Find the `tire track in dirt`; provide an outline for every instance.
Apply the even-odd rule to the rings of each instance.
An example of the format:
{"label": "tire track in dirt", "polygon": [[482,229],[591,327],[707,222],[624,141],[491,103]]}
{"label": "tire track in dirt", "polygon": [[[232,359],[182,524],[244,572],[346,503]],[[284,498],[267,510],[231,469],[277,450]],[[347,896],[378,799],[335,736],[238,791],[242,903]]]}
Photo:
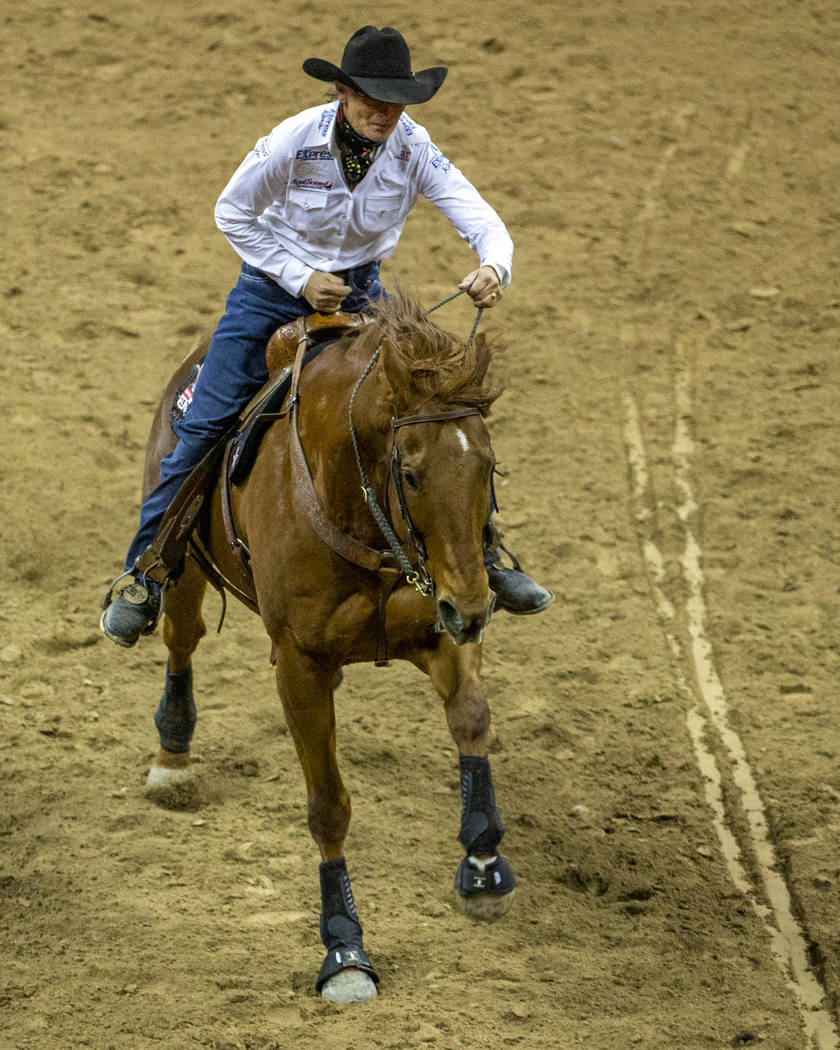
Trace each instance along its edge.
{"label": "tire track in dirt", "polygon": [[[676,634],[677,609],[664,590],[663,558],[651,528],[645,450],[635,401],[630,394],[625,397],[625,434],[636,515],[651,587],[673,659],[675,678],[692,705],[686,720],[723,856],[734,885],[745,897],[768,933],[771,952],[796,1000],[810,1046],[823,1050],[836,1050],[839,1040],[830,1014],[825,1006],[825,990],[808,966],[808,940],[794,915],[792,897],[778,864],[761,797],[740,737],[729,725],[727,698],[715,668],[714,652],[705,632],[706,614],[701,550],[690,524],[696,510],[687,469],[690,450],[686,406],[676,390],[677,424],[674,445],[674,483],[684,500],[675,508],[684,528],[685,546],[681,560],[687,592],[684,609],[691,641],[690,656]],[[738,789],[737,805],[749,828],[749,841],[762,884],[756,887],[744,866],[736,829],[723,803],[723,774],[710,742],[713,730],[728,757],[728,771]],[[677,372],[677,380],[683,385],[686,373]]]}
{"label": "tire track in dirt", "polygon": [[[707,615],[702,550],[696,536],[697,505],[691,479],[693,403],[691,371],[682,341],[673,340],[673,398],[674,426],[669,477],[675,496],[673,507],[682,533],[683,547],[679,559],[683,589],[681,610],[669,595],[664,556],[657,541],[656,517],[638,405],[632,393],[623,393],[623,434],[630,476],[633,509],[656,612],[665,632],[677,685],[688,702],[687,727],[704,785],[705,796],[730,878],[765,927],[772,956],[795,1000],[810,1049],[837,1050],[840,1043],[824,985],[809,966],[809,939],[795,915],[792,893],[781,871],[761,795],[742,741],[729,722],[727,696],[717,672],[714,650],[706,632]],[[641,235],[641,255],[646,253],[651,220],[656,214],[658,193],[696,110],[684,105],[673,118],[675,138],[664,150],[643,192],[642,205],[633,225]],[[748,141],[742,137],[728,160],[726,178],[737,177],[748,151]],[[739,827],[747,827],[746,847],[753,865],[744,864],[744,850],[739,842]],[[737,787],[725,803],[724,777]],[[722,767],[716,753],[724,755]],[[685,644],[678,634],[688,635]]]}

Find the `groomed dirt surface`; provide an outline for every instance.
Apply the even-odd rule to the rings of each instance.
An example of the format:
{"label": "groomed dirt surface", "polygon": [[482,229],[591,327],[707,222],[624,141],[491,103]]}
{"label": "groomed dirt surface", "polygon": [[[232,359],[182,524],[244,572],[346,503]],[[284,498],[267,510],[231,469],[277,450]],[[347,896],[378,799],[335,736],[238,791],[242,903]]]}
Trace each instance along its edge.
{"label": "groomed dirt surface", "polygon": [[[6,9],[2,42],[3,241],[0,389],[5,440],[0,467],[0,742],[0,1046],[21,1050],[477,1047],[709,1050],[752,1045],[781,1050],[836,1047],[840,975],[840,804],[838,504],[840,253],[837,12],[829,1],[497,3],[465,9],[399,0],[385,7],[288,4],[83,0],[66,6],[31,0]],[[506,541],[559,599],[543,617],[494,617],[484,651],[496,736],[492,761],[519,896],[503,922],[475,927],[452,909],[451,882],[459,857],[457,759],[432,689],[412,667],[349,667],[338,700],[340,763],[355,805],[347,856],[370,954],[383,979],[377,1000],[349,1009],[319,1001],[312,985],[323,953],[318,939],[317,854],[306,827],[301,775],[275,692],[266,638],[255,616],[236,606],[196,654],[198,795],[189,809],[158,808],[143,796],[166,654],[159,636],[122,652],[98,634],[98,604],[135,527],[145,440],[158,394],[197,333],[215,324],[238,262],[211,220],[216,195],[252,144],[282,118],[322,99],[322,86],[299,71],[308,55],[337,59],[353,28],[395,23],[411,42],[417,67],[448,64],[449,82],[416,116],[507,220],[517,247],[513,285],[483,326],[506,343],[510,388],[491,417],[495,450],[509,478],[500,492]],[[474,265],[468,249],[430,206],[419,206],[387,271],[433,305]],[[773,931],[793,906],[810,971],[794,982]],[[466,335],[471,309],[460,300],[436,316]],[[809,979],[817,986],[817,1011],[798,1003]]]}

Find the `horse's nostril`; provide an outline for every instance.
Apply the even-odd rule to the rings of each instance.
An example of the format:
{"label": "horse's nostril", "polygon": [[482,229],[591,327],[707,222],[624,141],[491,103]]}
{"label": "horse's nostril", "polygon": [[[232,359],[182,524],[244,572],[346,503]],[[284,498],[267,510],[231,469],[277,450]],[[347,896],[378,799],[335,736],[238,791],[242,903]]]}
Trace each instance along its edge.
{"label": "horse's nostril", "polygon": [[439,602],[439,615],[448,630],[453,631],[458,631],[462,630],[464,625],[461,616],[452,604],[444,599]]}

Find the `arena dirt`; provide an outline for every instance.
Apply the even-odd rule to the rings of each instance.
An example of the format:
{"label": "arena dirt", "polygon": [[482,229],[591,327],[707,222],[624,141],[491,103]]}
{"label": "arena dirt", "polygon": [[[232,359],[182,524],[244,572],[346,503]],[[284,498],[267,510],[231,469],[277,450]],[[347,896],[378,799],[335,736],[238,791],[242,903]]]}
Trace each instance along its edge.
{"label": "arena dirt", "polygon": [[[680,486],[674,458],[675,423],[691,427],[692,528],[702,552],[705,633],[726,699],[727,717],[758,783],[771,840],[835,1021],[840,987],[838,644],[838,421],[838,21],[829,0],[543,3],[337,5],[83,0],[65,6],[32,0],[4,14],[2,89],[3,244],[0,387],[5,439],[0,466],[0,722],[3,753],[0,819],[0,1045],[20,1050],[470,1047],[714,1050],[740,1045],[802,1050],[808,1045],[794,991],[774,959],[766,923],[727,872],[686,721],[701,692],[670,641],[691,652]],[[214,325],[238,266],[212,221],[213,201],[244,153],[280,119],[322,99],[322,86],[299,71],[307,55],[337,59],[349,32],[368,21],[401,27],[420,65],[449,65],[446,87],[416,115],[507,221],[517,245],[514,284],[482,326],[505,342],[509,389],[491,418],[495,450],[509,477],[500,492],[506,541],[559,599],[543,617],[496,616],[486,641],[486,678],[496,729],[493,760],[507,851],[520,879],[514,908],[500,924],[474,927],[451,908],[451,881],[459,858],[457,760],[436,698],[413,668],[349,667],[338,701],[340,762],[355,805],[347,857],[382,995],[357,1009],[318,1000],[317,855],[306,829],[301,775],[274,691],[266,638],[257,619],[239,606],[196,655],[198,792],[181,809],[156,807],[143,797],[165,656],[159,636],[122,652],[99,636],[97,606],[135,527],[144,445],[157,395],[198,332]],[[432,305],[473,265],[468,249],[430,206],[419,206],[387,271]],[[722,741],[710,731],[706,743],[722,769],[724,802],[750,879],[761,880]],[[636,411],[647,460],[643,493],[628,452],[627,419]],[[469,332],[470,308],[460,300],[436,316],[453,331]]]}

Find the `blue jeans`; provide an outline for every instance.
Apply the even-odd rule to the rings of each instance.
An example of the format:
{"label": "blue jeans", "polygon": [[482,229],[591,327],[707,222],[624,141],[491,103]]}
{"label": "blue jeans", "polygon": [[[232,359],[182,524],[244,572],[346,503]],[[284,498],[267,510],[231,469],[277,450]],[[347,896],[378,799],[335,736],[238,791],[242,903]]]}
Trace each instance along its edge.
{"label": "blue jeans", "polygon": [[[128,551],[125,568],[128,573],[153,540],[166,510],[184,481],[213,445],[232,425],[243,408],[269,377],[265,362],[265,347],[275,329],[313,310],[305,299],[293,297],[268,276],[244,262],[238,280],[227,299],[225,313],[219,322],[203,363],[186,416],[173,427],[179,440],[174,450],[161,461],[160,482],[148,495],[141,508],[139,528]],[[371,263],[340,274],[352,290],[340,306],[344,312],[361,312],[369,302],[382,296],[378,263]]]}

